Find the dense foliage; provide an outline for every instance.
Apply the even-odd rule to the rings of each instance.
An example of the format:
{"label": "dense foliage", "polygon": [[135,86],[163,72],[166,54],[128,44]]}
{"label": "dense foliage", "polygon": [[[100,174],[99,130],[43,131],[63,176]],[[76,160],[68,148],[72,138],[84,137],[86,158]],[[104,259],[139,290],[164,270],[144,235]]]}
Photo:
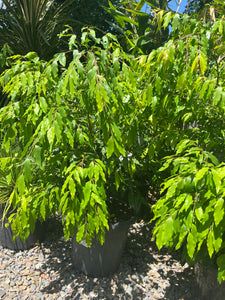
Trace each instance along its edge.
{"label": "dense foliage", "polygon": [[[112,202],[115,208],[122,200],[137,212],[144,200],[145,183],[161,181],[161,197],[152,207],[155,225],[153,235],[159,248],[165,246],[179,248],[183,247],[190,262],[203,259],[216,261],[219,269],[218,281],[225,280],[225,205],[224,201],[225,155],[224,145],[225,125],[224,121],[225,93],[224,85],[225,73],[225,17],[216,16],[206,20],[156,9],[151,10],[157,21],[157,31],[171,26],[170,40],[151,52],[137,56],[128,54],[110,32],[99,39],[93,29],[83,31],[80,44],[74,34],[70,38],[68,51],[59,53],[46,63],[34,53],[12,57],[12,67],[1,76],[1,84],[11,98],[11,102],[0,110],[2,153],[0,164],[8,185],[12,188],[6,209],[16,208],[9,219],[15,232],[25,238],[33,228],[37,219],[44,219],[52,214],[61,213],[65,237],[73,235],[75,226],[78,230],[77,241],[85,238],[89,246],[96,232],[102,243],[111,215],[118,212],[109,210]],[[130,190],[129,197],[118,200],[118,192]]]}
{"label": "dense foliage", "polygon": [[[101,36],[108,32],[115,32],[110,24],[113,20],[113,16],[106,11],[105,8],[109,8],[108,0],[88,0],[90,1],[82,0],[74,0],[69,6],[69,13],[71,19],[73,23],[68,23],[73,27],[73,31],[79,38],[82,32],[82,28],[87,26],[94,27],[98,36]],[[111,0],[112,4],[115,6],[123,6],[124,1],[118,0]],[[65,0],[55,0],[55,2],[60,4],[66,2]],[[65,17],[68,15],[67,11],[64,13]]]}
{"label": "dense foliage", "polygon": [[[116,7],[109,1],[109,8],[104,8],[111,13],[115,21],[109,23],[116,31],[117,37],[124,50],[131,53],[136,54],[148,54],[154,49],[160,46],[166,41],[168,40],[169,32],[168,26],[162,27],[158,26],[162,20],[165,10],[168,6],[169,1],[165,0],[160,1],[156,0],[148,1],[143,0],[141,1],[134,1],[126,0]],[[155,13],[160,9],[160,14]]]}
{"label": "dense foliage", "polygon": [[[95,231],[100,234],[103,241],[105,227],[107,228],[108,215],[106,203],[118,200],[113,198],[113,191],[107,199],[108,190],[117,191],[122,185],[129,187],[135,173],[142,169],[141,157],[143,149],[147,145],[146,136],[150,136],[148,124],[140,121],[149,117],[143,113],[142,105],[140,99],[142,93],[152,93],[139,88],[138,76],[140,77],[137,61],[127,56],[121,49],[114,36],[106,35],[101,40],[96,38],[94,30],[83,33],[82,41],[83,51],[78,51],[75,36],[71,36],[69,44],[71,49],[66,53],[61,53],[48,63],[42,62],[33,52],[23,57],[16,56],[14,66],[6,72],[2,78],[4,89],[11,97],[11,102],[1,110],[1,128],[2,148],[8,154],[15,143],[21,145],[22,151],[13,156],[7,155],[1,159],[1,166],[9,183],[12,179],[11,175],[12,167],[17,170],[17,177],[14,189],[9,199],[9,203],[18,209],[16,213],[11,215],[13,226],[21,236],[27,236],[30,225],[32,229],[37,218],[45,219],[47,215],[61,211],[63,219],[66,237],[72,234],[75,226],[78,227],[78,241],[85,237],[88,244]],[[130,204],[136,210],[142,201],[135,190],[135,195],[129,198]],[[90,48],[89,41],[97,43]],[[67,65],[67,55],[70,59]]]}

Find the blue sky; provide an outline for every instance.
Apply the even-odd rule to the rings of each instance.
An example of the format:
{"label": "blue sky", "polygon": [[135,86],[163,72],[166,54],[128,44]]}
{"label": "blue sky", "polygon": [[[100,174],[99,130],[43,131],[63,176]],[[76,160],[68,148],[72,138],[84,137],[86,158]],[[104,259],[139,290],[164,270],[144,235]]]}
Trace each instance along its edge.
{"label": "blue sky", "polygon": [[185,8],[187,4],[188,0],[173,0],[172,2],[171,0],[170,7],[170,8],[174,10],[175,12],[177,9],[179,1],[181,1],[181,6],[180,4],[179,11],[177,12],[181,13],[184,12]]}

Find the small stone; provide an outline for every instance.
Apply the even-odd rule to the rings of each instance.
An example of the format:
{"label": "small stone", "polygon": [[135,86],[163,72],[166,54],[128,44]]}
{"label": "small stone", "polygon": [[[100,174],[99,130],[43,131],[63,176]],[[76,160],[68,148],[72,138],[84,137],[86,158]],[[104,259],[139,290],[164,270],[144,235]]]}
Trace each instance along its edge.
{"label": "small stone", "polygon": [[125,289],[125,293],[132,297],[132,292],[133,290],[131,286],[127,286],[126,291]]}
{"label": "small stone", "polygon": [[132,280],[136,281],[140,281],[138,279],[138,276],[137,275],[133,275],[131,276]]}
{"label": "small stone", "polygon": [[0,290],[0,299],[4,297],[6,295],[7,291],[8,290]]}
{"label": "small stone", "polygon": [[95,284],[98,282],[98,278],[94,278],[93,281],[94,285]]}

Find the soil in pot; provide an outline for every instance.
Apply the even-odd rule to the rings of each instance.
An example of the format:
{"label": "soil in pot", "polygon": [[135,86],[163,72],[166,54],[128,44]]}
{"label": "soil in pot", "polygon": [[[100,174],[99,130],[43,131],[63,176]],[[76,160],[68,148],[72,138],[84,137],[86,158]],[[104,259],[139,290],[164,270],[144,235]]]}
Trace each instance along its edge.
{"label": "soil in pot", "polygon": [[76,233],[72,240],[72,259],[73,265],[75,269],[84,273],[89,276],[98,277],[103,276],[107,276],[113,273],[117,270],[119,266],[122,253],[125,246],[128,231],[131,221],[125,221],[109,225],[109,231],[106,232],[105,237],[105,242],[102,246],[96,239],[93,239],[90,249],[83,240],[80,244],[76,240]]}

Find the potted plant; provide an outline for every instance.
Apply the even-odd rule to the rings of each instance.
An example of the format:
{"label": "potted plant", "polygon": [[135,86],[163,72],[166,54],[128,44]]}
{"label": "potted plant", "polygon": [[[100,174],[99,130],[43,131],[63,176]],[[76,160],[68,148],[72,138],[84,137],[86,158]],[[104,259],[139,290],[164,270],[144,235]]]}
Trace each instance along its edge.
{"label": "potted plant", "polygon": [[[12,217],[15,212],[12,205],[15,188],[15,184],[17,175],[17,171],[15,166],[16,154],[21,152],[20,147],[14,145],[10,152],[10,156],[5,155],[4,151],[1,149],[1,154],[0,161],[1,159],[0,180],[0,217],[1,221],[0,232],[0,245],[4,247],[15,251],[28,249],[34,245],[37,240],[43,237],[43,231],[41,235],[41,228],[42,226],[39,222],[38,226],[39,225],[33,233],[29,232],[26,240],[22,240],[19,236],[15,237],[14,235],[9,221]],[[7,169],[7,165],[11,166]]]}
{"label": "potted plant", "polygon": [[7,152],[17,139],[24,150],[18,154],[15,163],[19,171],[16,181],[12,204],[16,211],[10,218],[14,232],[24,238],[28,231],[34,228],[36,221],[40,218],[45,220],[47,216],[61,212],[65,238],[73,237],[76,228],[76,240],[81,243],[84,239],[89,248],[94,238],[104,243],[105,233],[110,228],[115,228],[123,234],[129,229],[121,225],[110,226],[111,221],[120,222],[138,214],[144,204],[148,210],[147,196],[148,161],[143,154],[150,138],[150,129],[147,122],[148,114],[140,100],[143,93],[152,93],[139,86],[138,78],[142,75],[136,59],[124,53],[114,36],[108,33],[101,40],[95,36],[94,30],[83,31],[80,45],[73,34],[69,39],[69,52],[57,54],[50,62],[41,61],[35,53],[29,53],[24,57],[20,56],[12,57],[12,68],[3,73],[1,80],[4,89],[11,97],[11,102],[0,110],[2,147]]}
{"label": "potted plant", "polygon": [[[182,248],[185,260],[192,264],[196,264],[196,274],[201,286],[202,295],[203,299],[221,299],[224,291],[224,285],[216,284],[216,289],[209,290],[212,286],[209,282],[214,283],[216,278],[212,279],[212,275],[216,275],[219,283],[225,280],[225,262],[224,233],[225,229],[224,198],[225,187],[224,182],[224,66],[224,34],[219,25],[224,28],[224,20],[220,18],[208,22],[192,19],[186,15],[183,19],[176,15],[172,20],[173,30],[171,34],[171,40],[163,47],[154,52],[154,58],[150,70],[154,76],[158,75],[158,90],[156,94],[160,108],[156,105],[157,113],[152,116],[155,121],[155,126],[158,130],[156,137],[170,149],[170,153],[164,157],[159,173],[162,179],[161,196],[152,208],[155,226],[153,232],[153,236],[160,250],[164,246],[175,249]],[[163,116],[167,123],[167,127],[163,122]],[[212,292],[214,297],[209,298]]]}

